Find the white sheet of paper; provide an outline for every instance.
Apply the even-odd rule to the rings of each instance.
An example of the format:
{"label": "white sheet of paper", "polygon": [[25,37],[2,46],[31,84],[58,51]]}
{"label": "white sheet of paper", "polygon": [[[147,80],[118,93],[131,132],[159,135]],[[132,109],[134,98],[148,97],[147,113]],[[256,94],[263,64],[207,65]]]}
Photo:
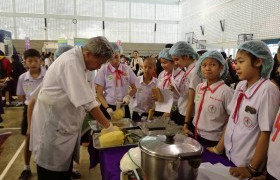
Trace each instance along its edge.
{"label": "white sheet of paper", "polygon": [[230,175],[229,170],[230,167],[227,167],[219,163],[212,165],[214,164],[208,163],[201,163],[200,167],[199,167],[197,179],[202,180],[218,180],[222,179],[231,180],[238,180],[238,178],[236,178]]}
{"label": "white sheet of paper", "polygon": [[170,113],[173,103],[173,92],[167,89],[160,89],[162,94],[164,98],[164,101],[162,102],[157,102],[156,100],[155,105],[155,111]]}

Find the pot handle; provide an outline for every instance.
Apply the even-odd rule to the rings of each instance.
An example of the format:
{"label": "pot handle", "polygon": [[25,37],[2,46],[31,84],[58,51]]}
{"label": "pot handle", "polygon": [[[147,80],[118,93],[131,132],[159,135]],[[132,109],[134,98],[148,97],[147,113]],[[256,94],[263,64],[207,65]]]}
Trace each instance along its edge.
{"label": "pot handle", "polygon": [[180,153],[182,154],[178,154],[178,159],[183,160],[187,160],[201,158],[201,154],[193,153]]}
{"label": "pot handle", "polygon": [[166,138],[165,143],[168,144],[174,144],[174,138],[175,134],[168,134],[170,133],[166,134]]}

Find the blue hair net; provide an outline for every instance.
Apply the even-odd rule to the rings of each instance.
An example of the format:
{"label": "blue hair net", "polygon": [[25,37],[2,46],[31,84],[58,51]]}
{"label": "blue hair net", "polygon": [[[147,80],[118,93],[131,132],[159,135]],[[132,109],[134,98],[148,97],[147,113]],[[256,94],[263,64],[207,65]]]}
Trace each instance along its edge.
{"label": "blue hair net", "polygon": [[202,76],[201,69],[201,65],[203,61],[207,58],[211,58],[216,60],[222,64],[223,65],[223,69],[220,74],[220,77],[223,78],[225,77],[228,71],[228,65],[226,61],[223,57],[222,54],[217,51],[207,51],[209,52],[205,52],[199,59],[196,64],[196,71],[199,77],[200,76],[201,78],[205,78]]}
{"label": "blue hair net", "polygon": [[253,41],[249,41],[245,42],[238,46],[237,50],[244,50],[251,53],[252,54],[258,58],[262,60],[263,64],[262,65],[261,73],[261,77],[265,78],[269,78],[271,72],[273,68],[274,62],[272,55],[268,47],[264,42],[257,40],[251,40]]}
{"label": "blue hair net", "polygon": [[173,61],[173,60],[170,54],[169,55],[170,48],[164,48],[159,54],[159,58],[158,56],[159,60],[161,58],[171,61]]}
{"label": "blue hair net", "polygon": [[192,46],[184,41],[179,41],[175,43],[171,48],[169,54],[170,52],[171,56],[181,56],[188,55],[192,57],[194,59],[198,59],[198,57],[199,57],[197,53],[192,47]]}
{"label": "blue hair net", "polygon": [[114,53],[119,52],[121,55],[123,52],[123,50],[121,46],[113,42],[110,43],[110,44]]}
{"label": "blue hair net", "polygon": [[73,46],[69,45],[65,45],[67,46],[59,46],[59,48],[55,51],[54,55],[54,59],[57,59],[60,55],[69,50],[73,48]]}

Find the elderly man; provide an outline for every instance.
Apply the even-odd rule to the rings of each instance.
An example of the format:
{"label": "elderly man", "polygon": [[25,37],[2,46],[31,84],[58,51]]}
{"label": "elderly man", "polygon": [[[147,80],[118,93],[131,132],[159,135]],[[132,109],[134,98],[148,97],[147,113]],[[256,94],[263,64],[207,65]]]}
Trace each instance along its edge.
{"label": "elderly man", "polygon": [[30,150],[34,151],[36,160],[38,180],[70,180],[72,159],[78,162],[79,158],[79,146],[81,126],[87,110],[104,128],[108,132],[116,130],[99,109],[99,104],[96,100],[94,93],[87,80],[87,72],[93,70],[98,69],[112,57],[113,53],[112,49],[106,38],[102,37],[96,37],[89,40],[84,47],[76,47],[62,54],[49,68],[42,83],[41,89],[38,92],[37,99],[33,109],[30,138]]}

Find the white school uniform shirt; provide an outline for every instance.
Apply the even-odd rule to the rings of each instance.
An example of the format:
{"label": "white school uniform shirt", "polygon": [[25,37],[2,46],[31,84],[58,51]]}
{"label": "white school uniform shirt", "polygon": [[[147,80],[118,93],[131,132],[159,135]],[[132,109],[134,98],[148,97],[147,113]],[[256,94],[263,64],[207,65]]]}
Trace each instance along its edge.
{"label": "white school uniform shirt", "polygon": [[[197,121],[197,127],[198,135],[208,140],[213,141],[219,141],[223,132],[225,126],[227,122],[230,112],[226,109],[232,99],[234,90],[229,87],[221,80],[207,87],[207,82],[202,83],[197,86],[195,96],[195,114],[193,123],[195,127]],[[200,106],[202,106],[201,112],[199,110]],[[204,99],[202,103],[202,101],[204,94]],[[198,122],[197,119],[199,115]],[[205,91],[206,88],[206,93]]]}
{"label": "white school uniform shirt", "polygon": [[52,62],[50,58],[45,58],[44,62],[45,60],[45,65],[49,67],[51,67],[49,66],[53,63]]}
{"label": "white school uniform shirt", "polygon": [[97,84],[103,87],[104,89],[104,96],[107,103],[111,105],[116,105],[117,100],[118,101],[122,101],[124,96],[128,94],[130,84],[135,84],[135,82],[137,78],[136,76],[130,67],[124,64],[120,64],[118,68],[119,72],[122,72],[120,76],[120,79],[117,79],[115,69],[110,63],[106,63],[108,64],[103,65],[100,70],[99,69],[95,78],[95,84]]}
{"label": "white school uniform shirt", "polygon": [[46,72],[44,68],[43,70],[42,67],[39,76],[35,79],[31,76],[30,71],[28,71],[22,74],[19,78],[17,86],[17,95],[21,95],[25,96],[25,99],[24,104],[27,105],[28,105],[30,100],[30,96],[31,92],[35,90],[36,88],[42,81]]}
{"label": "white school uniform shirt", "polygon": [[135,98],[133,102],[132,107],[133,111],[140,113],[148,113],[148,109],[152,108],[154,103],[154,102],[152,99],[152,88],[155,88],[157,84],[157,79],[153,77],[151,81],[147,85],[144,81],[144,79],[143,75],[138,77],[135,84],[137,89],[136,95],[135,93]]}
{"label": "white school uniform shirt", "polygon": [[[170,85],[172,85],[171,81],[175,81],[174,82],[177,88],[178,87],[180,83],[180,81],[184,73],[184,71],[179,68],[175,68],[172,73],[168,74],[167,73],[165,70],[160,73],[158,77],[158,82],[157,87],[161,89],[170,89]],[[179,96],[177,93],[173,93],[173,101],[176,106]]]}
{"label": "white school uniform shirt", "polygon": [[[195,63],[197,62],[194,62],[188,67],[180,80],[180,82],[178,88],[180,92],[181,95],[178,100],[178,109],[180,114],[184,116],[186,115],[186,111],[188,99],[188,94],[189,88],[191,88],[195,91],[198,84],[203,82],[203,79],[198,76],[195,69]],[[193,110],[192,117],[194,116],[194,112]]]}
{"label": "white school uniform shirt", "polygon": [[[247,166],[251,160],[255,152],[257,140],[261,131],[271,131],[276,114],[279,106],[280,98],[280,94],[278,88],[269,80],[265,80],[264,78],[260,78],[257,82],[253,84],[250,88],[246,90],[247,81],[241,81],[237,86],[232,100],[227,109],[231,112],[226,129],[224,140],[225,150],[227,157],[237,166]],[[240,93],[245,93],[247,98],[244,97],[239,108],[239,112],[234,121],[234,115],[235,109],[237,102],[238,97]]]}
{"label": "white school uniform shirt", "polygon": [[279,107],[278,113],[276,117],[272,132],[271,133],[269,145],[268,152],[267,170],[270,175],[277,179],[280,179],[280,173],[279,169],[280,165],[280,158],[279,154],[280,146],[280,109]]}
{"label": "white school uniform shirt", "polygon": [[68,171],[73,157],[77,163],[79,160],[79,149],[81,128],[86,112],[100,105],[99,104],[94,96],[94,93],[87,80],[88,71],[86,68],[81,48],[79,47],[75,47],[60,56],[48,70],[45,76],[40,89],[37,100],[34,107],[32,117],[30,141],[30,149],[35,152],[36,164],[46,169],[53,171]]}

